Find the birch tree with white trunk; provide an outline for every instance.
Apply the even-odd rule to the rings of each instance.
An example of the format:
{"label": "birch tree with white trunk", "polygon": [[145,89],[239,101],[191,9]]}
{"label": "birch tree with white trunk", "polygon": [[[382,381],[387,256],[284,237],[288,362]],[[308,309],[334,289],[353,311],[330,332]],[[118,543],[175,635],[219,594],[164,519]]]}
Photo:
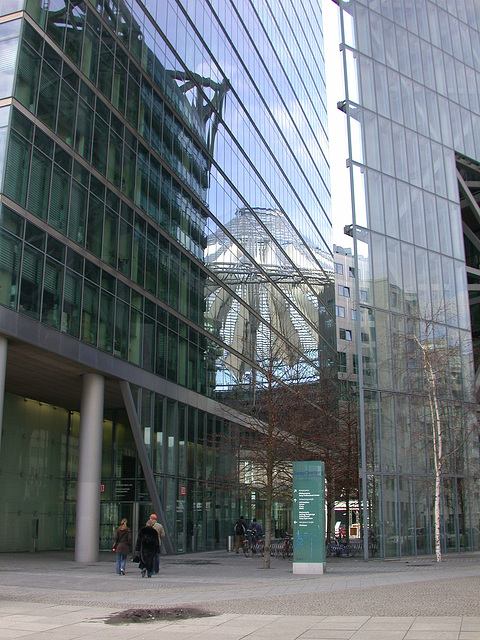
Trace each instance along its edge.
{"label": "birch tree with white trunk", "polygon": [[[461,344],[461,333],[457,332],[458,340],[452,340],[444,326],[439,330],[438,317],[432,319],[419,321],[420,332],[412,331],[406,335],[406,341],[415,346],[415,350],[410,350],[410,357],[418,360],[423,377],[427,408],[430,420],[431,431],[427,436],[433,458],[434,484],[434,503],[433,516],[435,553],[437,562],[442,562],[442,509],[444,469],[448,459],[455,455],[466,443],[473,430],[477,428],[476,421],[470,428],[466,428],[463,418],[465,412],[452,412],[448,409],[454,404],[456,375],[461,376],[461,362],[466,353]],[[462,407],[461,399],[456,406]]]}

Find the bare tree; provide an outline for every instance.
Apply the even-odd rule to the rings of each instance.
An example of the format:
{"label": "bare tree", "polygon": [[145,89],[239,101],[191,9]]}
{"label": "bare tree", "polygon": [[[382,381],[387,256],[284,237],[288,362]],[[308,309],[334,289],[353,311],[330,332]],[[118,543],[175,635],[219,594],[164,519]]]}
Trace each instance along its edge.
{"label": "bare tree", "polygon": [[[272,339],[267,349],[264,345],[261,361],[262,367],[249,375],[248,389],[238,387],[238,391],[225,398],[235,410],[248,417],[248,425],[237,428],[236,453],[240,462],[238,471],[240,482],[246,491],[253,491],[265,501],[265,545],[264,568],[270,568],[270,549],[273,535],[272,526],[274,501],[291,502],[292,474],[292,462],[296,460],[324,460],[326,468],[327,485],[337,488],[336,493],[329,491],[328,496],[332,504],[337,496],[341,495],[347,475],[345,468],[345,437],[340,433],[345,423],[339,422],[338,396],[338,386],[333,367],[331,371],[319,371],[308,358],[296,356],[290,358],[283,342]],[[358,467],[355,460],[355,471],[358,478]]]}
{"label": "bare tree", "polygon": [[239,428],[238,448],[240,463],[239,475],[249,490],[253,490],[264,499],[265,507],[265,545],[264,568],[270,568],[270,551],[272,536],[273,507],[275,500],[291,500],[292,468],[292,461],[305,458],[307,454],[305,450],[306,443],[302,429],[297,428],[299,417],[297,411],[299,403],[298,386],[291,384],[291,370],[288,383],[279,377],[278,354],[273,347],[267,359],[263,358],[263,369],[255,375],[255,388],[250,395],[244,395],[243,404],[236,406],[249,416],[250,427]]}
{"label": "bare tree", "polygon": [[[351,386],[340,386],[336,377],[336,372],[334,368],[322,371],[315,381],[304,381],[301,376],[293,377],[287,386],[269,382],[257,402],[257,408],[267,423],[262,449],[255,449],[254,456],[256,464],[265,471],[265,478],[266,509],[268,514],[273,504],[273,497],[291,499],[291,461],[296,460],[322,460],[325,464],[327,512],[333,513],[336,501],[344,500],[349,514],[351,500],[358,500],[359,491],[358,440],[358,404],[356,396],[351,391]],[[266,531],[266,548],[271,543]],[[327,533],[331,523],[327,518]],[[347,526],[347,538],[350,533]]]}
{"label": "bare tree", "polygon": [[419,446],[423,440],[428,449],[433,460],[434,484],[434,543],[437,562],[442,562],[441,535],[442,503],[443,498],[444,470],[449,462],[466,443],[473,430],[477,428],[476,423],[470,427],[466,426],[462,379],[462,360],[469,353],[462,345],[461,334],[458,330],[450,331],[440,321],[445,315],[445,307],[428,320],[411,320],[406,324],[409,328],[404,337],[406,370],[396,371],[401,376],[407,373],[408,384],[415,393],[421,392],[426,404],[429,428],[421,433],[412,431],[414,441],[412,446]]}
{"label": "bare tree", "polygon": [[[327,520],[327,536],[332,535],[331,522],[336,502],[344,499],[349,514],[351,500],[358,500],[359,474],[358,453],[358,401],[351,381],[338,381],[336,373],[336,368],[324,370],[316,382],[300,387],[299,394],[302,404],[299,413],[302,417],[301,424],[305,433],[305,438],[308,443],[307,451],[313,450],[317,459],[321,459],[325,465]],[[347,538],[350,532],[347,526]]]}

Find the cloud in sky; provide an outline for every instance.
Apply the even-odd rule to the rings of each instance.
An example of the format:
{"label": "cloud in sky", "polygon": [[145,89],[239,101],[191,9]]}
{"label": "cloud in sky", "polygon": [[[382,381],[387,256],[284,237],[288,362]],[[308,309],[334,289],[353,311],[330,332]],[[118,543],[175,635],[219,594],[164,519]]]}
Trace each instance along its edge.
{"label": "cloud in sky", "polygon": [[322,0],[326,69],[327,104],[329,144],[329,156],[331,171],[332,212],[333,240],[335,244],[346,247],[353,245],[351,239],[343,233],[344,226],[352,223],[349,173],[346,167],[346,162],[348,155],[346,127],[346,117],[337,107],[337,102],[344,100],[345,96],[342,59],[339,48],[340,38],[340,32],[338,18],[339,8],[333,0]]}

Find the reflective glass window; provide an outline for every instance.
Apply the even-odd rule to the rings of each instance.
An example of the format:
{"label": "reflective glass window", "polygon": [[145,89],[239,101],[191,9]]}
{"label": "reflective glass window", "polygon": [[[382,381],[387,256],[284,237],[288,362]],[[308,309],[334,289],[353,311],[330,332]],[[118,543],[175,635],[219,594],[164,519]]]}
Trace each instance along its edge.
{"label": "reflective glass window", "polygon": [[20,240],[16,238],[2,229],[0,233],[0,304],[15,309],[17,302],[19,279],[20,263],[21,247]]}
{"label": "reflective glass window", "polygon": [[99,322],[98,347],[101,349],[111,353],[113,350],[115,313],[115,301],[114,296],[101,289],[100,299]]}
{"label": "reflective glass window", "polygon": [[20,311],[36,319],[40,319],[40,312],[41,290],[43,274],[43,262],[44,264],[43,254],[33,248],[25,246],[22,259],[19,304]]}
{"label": "reflective glass window", "polygon": [[65,283],[62,318],[61,323],[61,330],[77,338],[79,337],[80,328],[81,306],[82,284],[82,280],[80,276],[67,268],[65,276]]}
{"label": "reflective glass window", "polygon": [[115,326],[114,349],[114,354],[126,360],[128,353],[128,335],[129,313],[129,306],[117,299],[115,313]]}
{"label": "reflective glass window", "polygon": [[27,186],[28,176],[28,168],[30,161],[31,145],[23,138],[13,131],[11,131],[5,168],[5,178],[3,190],[6,195],[22,206],[26,205]]}
{"label": "reflective glass window", "polygon": [[84,284],[82,304],[82,324],[81,339],[95,346],[97,342],[98,315],[99,297],[99,288],[90,282],[85,281]]}
{"label": "reflective glass window", "polygon": [[89,198],[88,213],[87,223],[86,248],[99,257],[101,256],[102,237],[103,227],[103,203],[97,198],[91,194]]}
{"label": "reflective glass window", "polygon": [[43,323],[47,324],[57,329],[60,329],[61,321],[61,307],[63,287],[63,274],[64,276],[63,266],[50,258],[46,258],[43,288],[42,313],[41,319]]}
{"label": "reflective glass window", "polygon": [[18,64],[16,81],[15,96],[19,101],[22,104],[31,111],[34,112],[36,104],[37,92],[39,84],[38,80],[40,71],[40,56],[24,43],[23,43],[20,51]]}

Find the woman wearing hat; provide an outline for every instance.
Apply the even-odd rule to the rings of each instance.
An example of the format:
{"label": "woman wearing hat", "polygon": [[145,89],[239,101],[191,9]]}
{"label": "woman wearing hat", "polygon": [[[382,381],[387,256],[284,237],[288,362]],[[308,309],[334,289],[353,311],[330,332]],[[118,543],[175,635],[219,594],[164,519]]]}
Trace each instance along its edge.
{"label": "woman wearing hat", "polygon": [[154,568],[156,554],[159,553],[160,547],[157,533],[154,528],[154,520],[150,519],[143,528],[140,529],[137,539],[135,548],[138,553],[140,558],[139,567],[142,577],[146,577],[151,578]]}

